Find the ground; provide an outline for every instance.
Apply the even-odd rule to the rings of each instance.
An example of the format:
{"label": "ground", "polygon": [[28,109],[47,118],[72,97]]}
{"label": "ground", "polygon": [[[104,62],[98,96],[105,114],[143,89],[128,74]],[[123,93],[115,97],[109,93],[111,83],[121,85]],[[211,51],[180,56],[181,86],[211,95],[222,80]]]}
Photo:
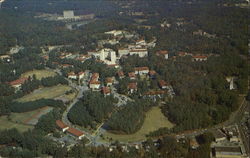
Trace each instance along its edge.
{"label": "ground", "polygon": [[49,111],[53,109],[52,107],[44,107],[33,111],[21,113],[12,113],[7,117],[8,116],[4,116],[0,117],[0,130],[13,128],[17,128],[19,131],[23,132],[33,128],[33,125],[35,125],[40,117],[45,114],[49,112]]}
{"label": "ground", "polygon": [[73,89],[69,86],[63,85],[57,85],[57,86],[41,88],[36,90],[33,92],[18,99],[17,101],[23,102],[32,101],[44,98],[46,99],[55,98],[65,94],[65,92],[70,90]]}
{"label": "ground", "polygon": [[1,130],[15,128],[16,128],[21,132],[28,131],[26,130],[31,129],[34,127],[30,125],[20,124],[22,123],[17,123],[13,122],[6,117],[8,116],[3,116],[1,117],[0,118],[0,126],[1,124],[0,129]]}
{"label": "ground", "polygon": [[145,135],[162,127],[166,127],[171,128],[174,126],[162,113],[160,107],[153,107],[151,110],[146,113],[146,117],[144,122],[140,130],[133,134],[127,135],[119,135],[107,132],[103,134],[105,138],[108,137],[108,138],[112,138],[113,140],[117,140],[123,142],[134,142],[143,140],[147,137]]}
{"label": "ground", "polygon": [[41,80],[39,79],[53,76],[57,75],[56,74],[56,73],[52,71],[48,70],[31,70],[33,71],[29,71],[22,74],[21,77],[27,77],[31,76],[31,77],[35,74],[37,78],[37,79]]}

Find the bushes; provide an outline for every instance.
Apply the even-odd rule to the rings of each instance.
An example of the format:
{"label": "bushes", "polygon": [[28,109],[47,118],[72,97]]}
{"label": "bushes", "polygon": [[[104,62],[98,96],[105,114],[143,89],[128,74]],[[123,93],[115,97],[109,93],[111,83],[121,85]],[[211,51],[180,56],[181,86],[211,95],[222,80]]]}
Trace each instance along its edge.
{"label": "bushes", "polygon": [[19,113],[35,110],[39,108],[46,107],[44,106],[49,106],[58,107],[63,105],[63,102],[62,101],[58,101],[51,99],[39,99],[39,100],[27,102],[21,103],[23,102],[16,102],[12,103],[9,105],[12,112],[16,112]]}

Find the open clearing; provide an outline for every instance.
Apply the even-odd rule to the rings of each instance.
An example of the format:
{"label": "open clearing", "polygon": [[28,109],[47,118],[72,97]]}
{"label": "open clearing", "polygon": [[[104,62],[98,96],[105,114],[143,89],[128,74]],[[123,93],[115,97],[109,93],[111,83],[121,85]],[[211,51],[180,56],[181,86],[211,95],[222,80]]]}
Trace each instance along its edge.
{"label": "open clearing", "polygon": [[3,116],[1,117],[0,118],[0,130],[15,128],[16,128],[21,132],[28,131],[26,130],[31,129],[34,127],[30,125],[26,125],[19,123],[12,122],[11,120],[8,120],[7,116]]}
{"label": "open clearing", "polygon": [[160,107],[152,107],[151,110],[146,113],[146,117],[142,126],[140,130],[133,134],[127,135],[119,135],[107,132],[103,134],[105,138],[108,137],[108,138],[112,138],[113,140],[117,140],[123,142],[134,142],[143,140],[146,138],[146,134],[148,134],[148,133],[156,130],[162,127],[166,127],[171,128],[174,126],[162,113]]}
{"label": "open clearing", "polygon": [[50,99],[58,97],[65,94],[65,92],[66,92],[72,89],[70,86],[62,85],[57,85],[57,86],[41,88],[36,90],[30,94],[24,96],[16,100],[20,102],[25,102],[32,101],[44,98],[45,99]]}
{"label": "open clearing", "polygon": [[37,79],[41,80],[43,78],[54,76],[56,75],[56,73],[52,71],[46,70],[34,70],[26,72],[20,76],[23,77],[27,77],[31,76],[32,77],[34,75],[36,75]]}

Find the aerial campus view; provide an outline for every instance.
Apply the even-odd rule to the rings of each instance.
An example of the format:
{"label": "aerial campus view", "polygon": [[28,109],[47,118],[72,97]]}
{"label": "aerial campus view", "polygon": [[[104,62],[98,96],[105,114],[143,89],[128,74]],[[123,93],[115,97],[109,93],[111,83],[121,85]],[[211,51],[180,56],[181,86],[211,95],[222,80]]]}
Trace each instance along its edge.
{"label": "aerial campus view", "polygon": [[250,130],[250,79],[249,50],[250,0],[63,0],[0,0],[0,158],[10,157],[17,158],[51,157],[110,158],[250,158],[249,140]]}

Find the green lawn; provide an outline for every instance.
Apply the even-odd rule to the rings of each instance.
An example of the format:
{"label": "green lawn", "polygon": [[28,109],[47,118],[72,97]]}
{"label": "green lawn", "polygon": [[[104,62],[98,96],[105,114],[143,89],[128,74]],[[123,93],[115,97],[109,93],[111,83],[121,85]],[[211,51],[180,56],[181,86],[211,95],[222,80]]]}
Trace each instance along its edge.
{"label": "green lawn", "polygon": [[[171,128],[174,126],[162,113],[160,107],[153,107],[151,110],[146,113],[146,117],[144,122],[140,130],[133,134],[127,135],[120,135],[107,132],[104,134],[104,138],[109,137],[107,138],[112,138],[113,140],[117,140],[123,142],[132,142],[144,140],[146,138],[146,134],[148,134],[148,133],[156,130],[162,127],[166,127]],[[102,140],[104,141],[108,140],[106,139],[107,140]]]}
{"label": "green lawn", "polygon": [[34,127],[30,125],[26,125],[19,123],[14,122],[8,119],[7,116],[3,116],[1,117],[0,118],[0,130],[15,128],[16,128],[21,132],[28,131],[26,130],[31,129]]}
{"label": "green lawn", "polygon": [[63,85],[57,85],[57,86],[41,88],[36,90],[30,94],[26,95],[21,98],[17,99],[17,101],[23,102],[32,101],[44,98],[47,99],[49,99],[57,97],[62,95],[66,93],[65,92],[70,90],[73,89],[69,86]]}
{"label": "green lawn", "polygon": [[37,78],[37,79],[41,80],[39,79],[53,76],[57,75],[56,74],[56,73],[52,71],[46,70],[33,70],[31,71],[26,72],[20,76],[23,77],[27,77],[31,76],[31,77],[35,74]]}

